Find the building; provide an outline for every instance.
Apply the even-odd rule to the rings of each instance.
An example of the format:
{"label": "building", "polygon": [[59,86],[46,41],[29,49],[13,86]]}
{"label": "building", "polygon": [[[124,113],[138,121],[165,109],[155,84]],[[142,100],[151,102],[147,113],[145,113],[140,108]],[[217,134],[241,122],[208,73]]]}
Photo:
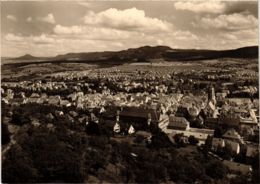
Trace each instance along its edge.
{"label": "building", "polygon": [[208,137],[209,136],[213,136],[214,134],[214,130],[208,129],[191,128],[190,128],[186,130],[169,129],[166,129],[168,130],[164,133],[168,134],[169,139],[173,138],[176,134],[183,134],[183,138],[184,136],[186,139],[187,141],[190,136],[194,136],[199,141],[198,145],[206,144],[205,143],[205,142]]}
{"label": "building", "polygon": [[218,125],[218,118],[212,118],[208,117],[210,118],[206,118],[204,123],[205,125],[206,126],[210,128],[216,128]]}
{"label": "building", "polygon": [[252,171],[252,167],[249,165],[238,163],[226,160],[225,159],[222,163],[226,166],[227,166],[230,171],[235,174],[239,174],[246,175],[250,174]]}
{"label": "building", "polygon": [[213,151],[217,151],[219,147],[220,148],[224,148],[225,147],[225,143],[224,139],[220,138],[213,138],[212,141],[212,149]]}
{"label": "building", "polygon": [[181,117],[177,117],[173,115],[170,115],[169,118],[169,123],[167,127],[167,129],[182,130],[188,130],[190,127],[190,123],[185,119],[187,118]]}
{"label": "building", "polygon": [[225,146],[230,146],[231,151],[236,154],[239,154],[240,152],[240,144],[234,141],[226,139],[224,139],[225,143]]}
{"label": "building", "polygon": [[246,148],[247,146],[246,152],[246,156],[247,158],[251,158],[255,156],[259,153],[259,145],[247,145]]}
{"label": "building", "polygon": [[218,124],[224,127],[230,128],[234,128],[238,129],[240,124],[240,118],[238,117],[219,117],[218,122]]}
{"label": "building", "polygon": [[241,106],[245,105],[243,106],[253,105],[253,104],[250,98],[228,98],[226,99],[229,104],[233,106]]}
{"label": "building", "polygon": [[152,124],[157,126],[160,128],[164,128],[165,124],[167,124],[169,120],[168,121],[168,116],[164,115],[157,111],[153,109],[139,107],[135,107],[131,106],[130,107],[126,106],[125,107],[124,106],[120,112],[119,111],[120,122],[126,123],[130,123],[138,130],[145,130]]}
{"label": "building", "polygon": [[223,134],[223,138],[229,140],[240,143],[244,143],[242,138],[239,134],[235,129],[230,129]]}

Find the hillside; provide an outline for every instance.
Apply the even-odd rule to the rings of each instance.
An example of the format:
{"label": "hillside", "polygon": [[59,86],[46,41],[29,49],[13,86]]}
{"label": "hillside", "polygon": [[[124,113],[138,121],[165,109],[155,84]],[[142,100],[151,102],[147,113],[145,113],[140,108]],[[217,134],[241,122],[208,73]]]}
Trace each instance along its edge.
{"label": "hillside", "polygon": [[15,60],[36,60],[40,58],[33,56],[29,54],[25,54],[25,55],[15,58]]}
{"label": "hillside", "polygon": [[258,46],[247,47],[231,50],[215,51],[217,50],[197,50],[177,49],[173,49],[169,47],[165,46],[157,46],[153,47],[149,46],[143,46],[145,47],[133,48],[116,52],[102,52],[80,53],[70,53],[63,55],[59,55],[54,58],[54,60],[84,60],[88,61],[99,60],[128,61],[128,62],[135,61],[148,61],[151,59],[163,59],[169,61],[174,61],[179,60],[177,61],[200,60],[212,59],[225,58],[258,58]]}
{"label": "hillside", "polygon": [[27,54],[23,56],[17,58],[4,60],[2,63],[4,65],[11,65],[22,66],[31,64],[48,63],[80,63],[97,64],[101,66],[110,65],[115,65],[127,63],[140,62],[152,62],[152,60],[157,59],[166,61],[170,62],[181,61],[186,62],[192,61],[207,60],[228,58],[243,59],[258,59],[258,46],[245,47],[232,50],[206,50],[184,49],[173,49],[169,47],[165,46],[144,46],[137,48],[132,48],[125,50],[119,51],[115,51],[76,53],[70,53],[53,57],[35,57],[31,55]]}

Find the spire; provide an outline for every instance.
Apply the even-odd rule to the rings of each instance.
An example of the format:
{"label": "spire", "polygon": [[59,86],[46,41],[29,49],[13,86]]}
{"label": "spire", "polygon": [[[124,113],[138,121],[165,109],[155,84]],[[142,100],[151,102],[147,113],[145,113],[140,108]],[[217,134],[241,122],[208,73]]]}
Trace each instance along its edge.
{"label": "spire", "polygon": [[213,101],[211,102],[215,105],[216,104],[215,89],[213,85],[212,84],[209,86],[208,93],[208,101]]}

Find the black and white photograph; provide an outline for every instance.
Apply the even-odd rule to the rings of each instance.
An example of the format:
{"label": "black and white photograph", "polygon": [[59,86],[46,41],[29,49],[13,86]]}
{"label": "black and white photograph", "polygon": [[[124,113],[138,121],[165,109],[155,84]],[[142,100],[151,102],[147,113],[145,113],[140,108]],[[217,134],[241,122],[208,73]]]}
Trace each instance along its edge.
{"label": "black and white photograph", "polygon": [[259,62],[259,49],[258,0],[231,0],[227,1],[209,0],[167,0],[155,1],[133,0],[99,0],[95,1],[71,0],[37,0],[33,1],[1,1],[1,54],[1,183],[111,183],[214,184],[259,184]]}

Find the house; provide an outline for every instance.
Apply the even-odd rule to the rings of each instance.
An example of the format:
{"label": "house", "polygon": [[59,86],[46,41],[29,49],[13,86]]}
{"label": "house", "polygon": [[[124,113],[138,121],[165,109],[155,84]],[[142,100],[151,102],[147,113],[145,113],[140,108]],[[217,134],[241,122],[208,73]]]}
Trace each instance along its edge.
{"label": "house", "polygon": [[31,121],[31,124],[36,127],[39,127],[40,125],[40,123],[38,119],[33,118]]}
{"label": "house", "polygon": [[255,111],[252,109],[250,109],[249,112],[249,117],[244,117],[246,118],[240,117],[240,124],[241,126],[245,126],[254,127],[258,125],[258,121]]}
{"label": "house", "polygon": [[190,136],[194,136],[199,141],[198,145],[206,144],[205,143],[205,142],[208,137],[209,136],[213,136],[214,134],[214,130],[208,129],[191,128],[190,128],[186,130],[181,130],[171,129],[169,132],[168,130],[164,133],[168,134],[168,138],[173,137],[177,134],[183,134],[183,138],[184,136],[187,141]]}
{"label": "house", "polygon": [[71,94],[66,97],[68,98],[72,101],[76,101],[77,99],[77,94],[75,92]]}
{"label": "house", "polygon": [[14,98],[10,100],[10,103],[13,105],[18,105],[25,104],[26,103],[26,99],[20,98]]}
{"label": "house", "polygon": [[39,98],[41,96],[37,93],[32,93],[30,97],[31,98]]}
{"label": "house", "polygon": [[248,106],[246,105],[251,105],[253,104],[250,98],[228,98],[226,99],[229,104],[233,106],[240,106],[244,105]]}
{"label": "house", "polygon": [[118,122],[116,122],[113,128],[113,131],[116,133],[120,133],[121,129],[120,130],[120,126]]}
{"label": "house", "polygon": [[240,122],[240,118],[238,117],[219,117],[218,121],[219,125],[231,128],[239,128]]}
{"label": "house", "polygon": [[225,146],[230,146],[231,151],[236,154],[239,154],[240,152],[240,147],[239,143],[236,142],[231,140],[225,139],[224,138],[225,144]]}
{"label": "house", "polygon": [[165,131],[166,130],[169,123],[169,117],[167,115],[163,114],[161,114],[160,117],[158,124],[158,128],[159,128],[163,131]]}
{"label": "house", "polygon": [[214,128],[218,126],[218,118],[212,118],[208,117],[210,118],[206,118],[204,123],[207,127],[212,128]]}
{"label": "house", "polygon": [[49,96],[48,103],[52,105],[59,105],[61,99],[59,95],[55,95],[57,96]]}
{"label": "house", "polygon": [[193,106],[188,108],[188,112],[191,117],[194,118],[195,118],[199,115],[200,111],[197,107],[193,105]]}
{"label": "house", "polygon": [[69,107],[72,105],[68,100],[60,100],[60,106]]}
{"label": "house", "polygon": [[64,115],[63,111],[60,111],[56,110],[55,113],[56,116],[63,116]]}
{"label": "house", "polygon": [[177,117],[173,115],[170,115],[169,118],[169,123],[167,127],[167,129],[183,130],[188,130],[190,127],[190,123],[185,119],[187,118],[181,117]]}
{"label": "house", "polygon": [[73,118],[74,116],[74,118],[78,116],[78,113],[74,111],[69,111],[69,113]]}
{"label": "house", "polygon": [[9,104],[9,102],[7,98],[2,98],[2,102],[5,104]]}
{"label": "house", "polygon": [[259,153],[259,145],[246,145],[246,156],[247,158],[251,158],[255,156]]}
{"label": "house", "polygon": [[251,173],[252,171],[252,167],[249,165],[238,163],[231,161],[225,160],[222,162],[226,167],[227,165],[227,167],[232,173],[237,174],[247,175]]}
{"label": "house", "polygon": [[224,139],[220,138],[215,138],[215,136],[212,140],[212,149],[213,151],[217,151],[218,148],[224,148],[225,147],[225,143]]}
{"label": "house", "polygon": [[242,138],[239,134],[235,129],[230,129],[223,134],[223,138],[229,140],[234,141],[240,143],[244,143]]}
{"label": "house", "polygon": [[147,128],[150,124],[154,124],[157,125],[161,122],[165,120],[164,119],[158,111],[151,109],[138,107],[130,106],[124,106],[126,107],[122,107],[122,111],[119,112],[120,120],[121,122],[130,123],[130,121],[133,125],[135,127],[139,130],[145,129],[145,127]]}

